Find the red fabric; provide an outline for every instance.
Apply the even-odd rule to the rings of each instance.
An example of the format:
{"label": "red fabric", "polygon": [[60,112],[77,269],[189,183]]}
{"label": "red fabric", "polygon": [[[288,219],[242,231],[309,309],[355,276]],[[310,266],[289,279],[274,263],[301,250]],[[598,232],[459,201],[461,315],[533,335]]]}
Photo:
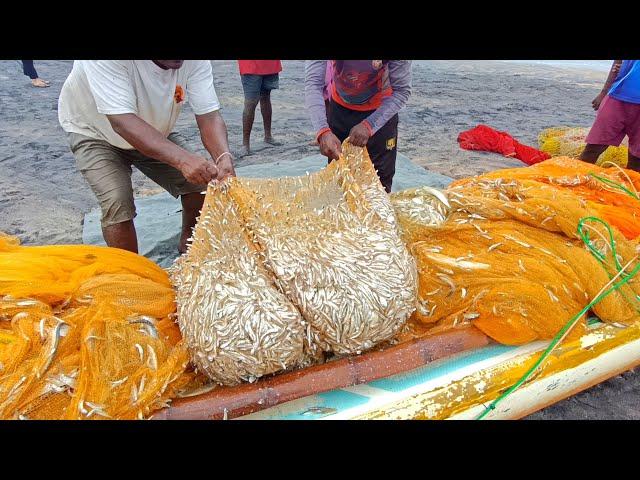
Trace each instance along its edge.
{"label": "red fabric", "polygon": [[488,151],[498,153],[508,157],[514,157],[529,165],[535,164],[552,157],[548,154],[528,146],[521,144],[507,133],[495,130],[485,125],[478,125],[473,129],[460,133],[457,139],[461,148],[468,150]]}
{"label": "red fabric", "polygon": [[238,60],[240,75],[248,74],[263,75],[268,75],[278,73],[282,70],[281,60]]}

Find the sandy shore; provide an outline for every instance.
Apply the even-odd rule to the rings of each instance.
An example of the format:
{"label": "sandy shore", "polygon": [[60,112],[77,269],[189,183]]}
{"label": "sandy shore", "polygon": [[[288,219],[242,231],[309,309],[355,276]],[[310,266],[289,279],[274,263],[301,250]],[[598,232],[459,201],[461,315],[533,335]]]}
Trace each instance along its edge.
{"label": "sandy shore", "polygon": [[[456,141],[459,132],[483,123],[508,132],[522,142],[535,146],[538,133],[544,128],[561,125],[589,126],[595,117],[590,103],[601,87],[607,72],[595,70],[489,61],[416,61],[413,70],[414,92],[406,109],[401,113],[398,145],[400,151],[425,168],[457,178],[500,168],[523,165],[518,161],[491,154],[468,152],[460,149]],[[83,215],[97,205],[92,193],[77,171],[64,134],[57,121],[57,100],[61,86],[72,66],[72,61],[36,61],[39,75],[53,83],[48,89],[33,88],[22,73],[20,61],[0,61],[0,231],[19,236],[25,244],[80,243]],[[279,91],[273,93],[273,132],[284,144],[280,147],[267,147],[260,141],[262,134],[261,118],[257,113],[253,139],[255,154],[240,159],[239,165],[298,158],[318,152],[316,147],[308,145],[313,133],[303,105],[303,61],[284,61]],[[640,377],[634,373],[627,373],[534,415],[529,418],[640,418]],[[216,88],[222,103],[232,149],[239,149],[241,142],[242,91],[236,61],[213,61]],[[194,118],[187,105],[176,128],[187,136],[194,149],[202,149]],[[137,171],[133,176],[136,194],[142,196],[160,189]]]}
{"label": "sandy shore", "polygon": [[[459,149],[456,140],[458,133],[481,122],[507,131],[523,142],[535,145],[538,133],[544,128],[563,124],[589,126],[594,116],[589,104],[607,73],[602,72],[500,62],[417,61],[414,65],[414,92],[400,119],[399,150],[419,164],[433,171],[458,178],[509,166],[520,166],[521,162],[496,155],[470,152]],[[57,121],[57,100],[61,86],[72,65],[72,61],[39,61],[35,63],[41,76],[51,81],[52,87],[45,89],[33,88],[22,73],[19,61],[0,61],[0,229],[20,236],[25,243],[60,243],[81,241],[81,221],[85,213],[96,206],[95,198],[76,169],[65,135]],[[260,141],[263,134],[260,114],[257,115],[253,138],[254,154],[239,160],[238,165],[297,158],[317,152],[317,147],[307,145],[314,134],[303,106],[303,61],[285,61],[279,90],[273,93],[273,132],[285,144],[280,147],[268,147]],[[236,63],[232,61],[213,61],[216,88],[222,103],[232,149],[239,149],[241,142],[242,91]],[[190,140],[193,149],[202,149],[194,118],[187,105],[176,127]],[[136,171],[134,178],[136,194],[141,195],[159,190],[155,184]]]}

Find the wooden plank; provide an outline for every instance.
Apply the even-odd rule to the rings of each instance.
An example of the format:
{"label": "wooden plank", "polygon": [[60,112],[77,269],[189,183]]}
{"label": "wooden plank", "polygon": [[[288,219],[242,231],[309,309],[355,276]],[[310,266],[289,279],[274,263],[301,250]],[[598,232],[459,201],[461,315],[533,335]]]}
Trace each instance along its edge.
{"label": "wooden plank", "polygon": [[470,327],[443,332],[436,335],[413,339],[384,349],[346,358],[267,378],[262,379],[252,384],[245,384],[234,387],[221,387],[197,396],[177,399],[168,407],[155,413],[150,419],[205,420],[230,419],[256,412],[282,403],[318,393],[368,382],[418,368],[435,360],[447,357],[457,353],[487,345],[491,340],[477,329]]}

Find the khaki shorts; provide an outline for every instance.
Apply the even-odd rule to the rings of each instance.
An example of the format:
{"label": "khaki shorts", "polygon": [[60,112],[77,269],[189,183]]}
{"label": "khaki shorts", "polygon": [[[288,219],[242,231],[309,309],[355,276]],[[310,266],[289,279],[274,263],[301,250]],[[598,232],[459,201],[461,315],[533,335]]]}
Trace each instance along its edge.
{"label": "khaki shorts", "polygon": [[[135,150],[127,150],[116,147],[105,141],[74,133],[68,133],[71,150],[75,157],[77,167],[96,195],[102,212],[101,225],[105,227],[134,219],[136,215],[131,177],[133,165],[149,178],[175,197],[186,194],[206,191],[206,186],[190,184],[184,177],[180,171],[160,161],[147,157]],[[167,137],[171,141],[185,149],[186,142],[183,137],[175,132]]]}

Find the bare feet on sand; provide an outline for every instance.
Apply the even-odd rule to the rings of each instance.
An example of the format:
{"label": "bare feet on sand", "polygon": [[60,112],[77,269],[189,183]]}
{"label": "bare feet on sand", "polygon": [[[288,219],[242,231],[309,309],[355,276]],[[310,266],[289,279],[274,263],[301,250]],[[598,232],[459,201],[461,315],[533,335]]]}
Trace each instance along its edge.
{"label": "bare feet on sand", "polygon": [[264,140],[264,142],[270,145],[276,146],[280,146],[284,144],[283,143],[276,140],[272,137],[265,137]]}
{"label": "bare feet on sand", "polygon": [[243,145],[240,154],[238,155],[239,159],[241,157],[248,156],[252,154],[252,152],[249,145]]}
{"label": "bare feet on sand", "polygon": [[32,79],[32,81],[31,82],[34,87],[45,88],[50,86],[50,82],[44,80],[40,78],[35,78],[37,79]]}

